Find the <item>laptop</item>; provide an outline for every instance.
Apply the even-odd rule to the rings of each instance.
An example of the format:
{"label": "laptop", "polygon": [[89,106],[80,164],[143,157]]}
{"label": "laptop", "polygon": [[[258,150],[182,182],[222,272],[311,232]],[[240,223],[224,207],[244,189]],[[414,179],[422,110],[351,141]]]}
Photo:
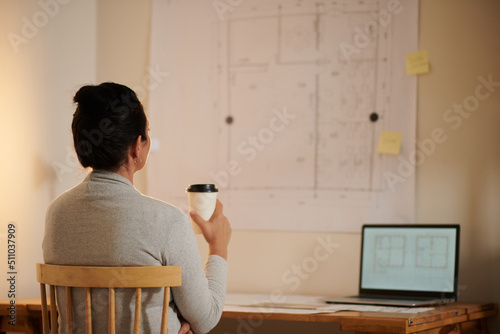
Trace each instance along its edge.
{"label": "laptop", "polygon": [[447,303],[457,301],[460,225],[363,225],[362,230],[361,263],[360,268],[359,295],[350,297],[330,298],[326,300],[327,303],[360,304],[415,307]]}

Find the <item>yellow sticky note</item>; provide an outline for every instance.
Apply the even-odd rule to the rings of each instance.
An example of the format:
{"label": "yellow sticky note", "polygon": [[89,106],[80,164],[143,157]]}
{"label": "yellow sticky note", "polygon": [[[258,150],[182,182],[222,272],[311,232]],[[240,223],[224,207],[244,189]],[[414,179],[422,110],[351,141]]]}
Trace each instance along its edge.
{"label": "yellow sticky note", "polygon": [[398,155],[400,153],[402,138],[402,132],[392,132],[382,131],[380,135],[377,151],[379,152],[377,153]]}
{"label": "yellow sticky note", "polygon": [[425,74],[429,72],[429,62],[428,55],[427,51],[418,51],[420,52],[410,53],[406,55],[406,71],[407,75]]}

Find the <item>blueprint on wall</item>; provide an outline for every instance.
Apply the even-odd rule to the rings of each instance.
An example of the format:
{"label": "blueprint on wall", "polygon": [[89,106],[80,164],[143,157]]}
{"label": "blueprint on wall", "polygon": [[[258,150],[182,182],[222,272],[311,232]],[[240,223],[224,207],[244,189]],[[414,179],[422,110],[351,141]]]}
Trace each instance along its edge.
{"label": "blueprint on wall", "polygon": [[376,153],[380,131],[403,132],[402,155],[409,155],[415,144],[416,78],[405,76],[405,54],[417,50],[417,1],[331,1],[245,0],[223,11],[212,4],[159,0],[154,3],[152,50],[152,65],[157,64],[171,74],[167,83],[150,92],[150,121],[161,146],[161,150],[151,155],[148,173],[148,190],[150,194],[185,208],[184,188],[191,182],[218,183],[226,214],[235,228],[245,229],[359,231],[362,222],[413,223],[414,203],[414,175],[407,176],[395,187],[388,187],[385,172],[397,172],[401,161],[397,157]]}

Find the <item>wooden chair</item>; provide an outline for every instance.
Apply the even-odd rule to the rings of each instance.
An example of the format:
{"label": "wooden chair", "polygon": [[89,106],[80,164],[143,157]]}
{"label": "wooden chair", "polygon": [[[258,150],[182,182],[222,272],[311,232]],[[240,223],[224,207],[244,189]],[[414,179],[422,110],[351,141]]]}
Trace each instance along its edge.
{"label": "wooden chair", "polygon": [[65,266],[53,265],[37,263],[37,281],[40,282],[42,307],[43,333],[50,334],[49,327],[49,317],[47,307],[46,283],[50,288],[50,317],[52,334],[58,334],[58,326],[55,291],[56,286],[66,287],[66,311],[67,317],[66,328],[68,334],[73,334],[73,320],[71,292],[72,287],[85,288],[85,311],[86,333],[92,334],[91,306],[91,288],[109,288],[108,321],[108,333],[115,333],[115,288],[136,288],[134,327],[134,334],[140,333],[141,315],[141,288],[152,288],[165,287],[164,292],[161,329],[162,334],[167,334],[169,300],[170,296],[170,287],[181,286],[181,266],[114,267],[99,267]]}

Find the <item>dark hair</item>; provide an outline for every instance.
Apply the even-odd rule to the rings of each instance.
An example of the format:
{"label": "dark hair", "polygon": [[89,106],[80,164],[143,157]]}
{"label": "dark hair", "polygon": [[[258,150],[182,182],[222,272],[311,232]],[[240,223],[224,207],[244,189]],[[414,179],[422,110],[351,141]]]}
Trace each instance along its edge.
{"label": "dark hair", "polygon": [[74,102],[78,105],[73,116],[72,126],[73,140],[78,159],[83,167],[113,171],[117,171],[125,161],[130,147],[140,134],[143,140],[147,140],[146,133],[147,119],[142,105],[133,90],[123,85],[108,82],[96,85],[82,86],[74,96]]}

